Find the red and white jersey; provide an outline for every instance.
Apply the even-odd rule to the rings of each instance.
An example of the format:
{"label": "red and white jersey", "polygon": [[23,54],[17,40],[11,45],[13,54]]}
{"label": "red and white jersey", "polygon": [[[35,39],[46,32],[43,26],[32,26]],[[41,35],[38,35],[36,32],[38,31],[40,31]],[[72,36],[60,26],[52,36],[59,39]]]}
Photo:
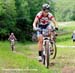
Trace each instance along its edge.
{"label": "red and white jersey", "polygon": [[16,37],[14,35],[10,35],[8,39],[11,41],[14,40],[16,40]]}
{"label": "red and white jersey", "polygon": [[47,16],[43,16],[43,14],[41,10],[36,16],[36,18],[40,19],[39,20],[39,24],[46,25],[44,24],[49,24],[50,20],[55,17],[49,12],[48,11],[48,15]]}

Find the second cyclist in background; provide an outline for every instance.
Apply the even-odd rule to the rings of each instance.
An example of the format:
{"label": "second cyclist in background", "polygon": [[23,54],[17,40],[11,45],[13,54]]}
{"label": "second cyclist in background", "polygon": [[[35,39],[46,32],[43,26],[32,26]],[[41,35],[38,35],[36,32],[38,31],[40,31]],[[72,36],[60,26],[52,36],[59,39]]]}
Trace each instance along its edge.
{"label": "second cyclist in background", "polygon": [[11,45],[11,47],[12,51],[15,51],[15,41],[17,40],[14,34],[15,33],[11,33],[8,39],[10,41]]}

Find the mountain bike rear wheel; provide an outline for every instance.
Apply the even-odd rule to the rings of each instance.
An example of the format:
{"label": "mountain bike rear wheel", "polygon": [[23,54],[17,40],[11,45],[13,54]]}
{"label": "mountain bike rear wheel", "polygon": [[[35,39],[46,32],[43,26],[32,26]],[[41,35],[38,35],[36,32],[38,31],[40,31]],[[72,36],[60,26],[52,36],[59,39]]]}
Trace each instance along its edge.
{"label": "mountain bike rear wheel", "polygon": [[51,58],[54,59],[56,58],[57,50],[55,42],[51,43],[51,48],[52,52],[51,50],[52,55],[51,53]]}

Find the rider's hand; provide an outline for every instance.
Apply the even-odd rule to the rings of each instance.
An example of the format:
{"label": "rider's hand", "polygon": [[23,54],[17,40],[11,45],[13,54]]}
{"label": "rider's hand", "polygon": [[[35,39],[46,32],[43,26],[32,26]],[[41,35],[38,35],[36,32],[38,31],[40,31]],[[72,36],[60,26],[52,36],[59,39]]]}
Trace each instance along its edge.
{"label": "rider's hand", "polygon": [[37,30],[37,27],[33,27],[33,30]]}
{"label": "rider's hand", "polygon": [[41,29],[37,27],[34,27],[33,30],[38,31],[42,30]]}

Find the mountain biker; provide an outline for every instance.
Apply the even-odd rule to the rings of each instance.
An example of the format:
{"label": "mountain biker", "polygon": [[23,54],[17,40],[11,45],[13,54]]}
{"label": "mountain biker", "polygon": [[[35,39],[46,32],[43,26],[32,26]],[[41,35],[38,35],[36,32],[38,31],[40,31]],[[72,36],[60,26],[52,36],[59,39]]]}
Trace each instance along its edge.
{"label": "mountain biker", "polygon": [[14,34],[15,33],[11,33],[8,39],[9,40],[11,44],[11,49],[12,47],[13,46],[12,52],[14,48],[15,50],[15,41],[17,40]]}
{"label": "mountain biker", "polygon": [[[42,6],[42,10],[38,13],[37,14],[34,20],[33,25],[33,29],[36,30],[39,28],[42,29],[51,29],[51,26],[50,21],[52,21],[54,25],[56,30],[58,30],[58,26],[56,21],[53,15],[51,15],[53,14],[49,12],[50,8],[50,5],[48,4],[43,4]],[[37,31],[38,42],[38,46],[39,52],[38,50],[39,56],[39,61],[42,61],[42,53],[43,47],[42,49],[43,43],[43,37],[41,32],[39,31]]]}

